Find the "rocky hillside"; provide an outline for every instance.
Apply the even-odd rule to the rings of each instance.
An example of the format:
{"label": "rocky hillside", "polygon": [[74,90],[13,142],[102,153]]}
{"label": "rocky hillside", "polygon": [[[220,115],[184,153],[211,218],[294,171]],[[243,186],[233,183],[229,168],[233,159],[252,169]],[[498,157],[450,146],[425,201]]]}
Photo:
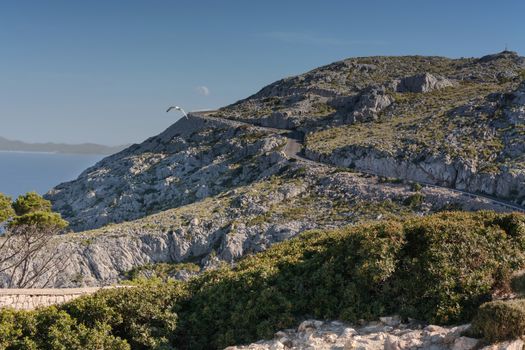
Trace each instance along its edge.
{"label": "rocky hillside", "polygon": [[[40,280],[35,286],[69,287],[111,285],[132,276],[132,272],[146,269],[160,263],[187,263],[170,269],[172,277],[181,278],[189,274],[217,267],[221,262],[234,263],[243,256],[265,250],[274,244],[288,239],[308,230],[335,228],[365,220],[385,219],[415,214],[420,215],[450,209],[478,210],[482,209],[503,210],[485,198],[472,198],[468,195],[437,188],[421,188],[382,178],[369,176],[324,166],[306,167],[303,163],[286,161],[278,173],[247,185],[238,186],[225,192],[125,223],[107,225],[98,229],[58,236],[53,247],[67,257],[67,261],[60,269],[41,276]],[[7,286],[12,277],[7,274],[0,274],[0,286]]]}
{"label": "rocky hillside", "polygon": [[105,159],[82,173],[77,180],[59,185],[46,195],[53,203],[54,209],[70,222],[72,230],[82,230],[95,228],[108,224],[136,219],[153,213],[191,203],[235,187],[252,182],[276,172],[282,165],[283,158],[278,151],[284,144],[284,139],[278,135],[272,135],[263,129],[251,128],[232,122],[193,117],[189,119],[183,119],[162,133]]}
{"label": "rocky hillside", "polygon": [[[60,273],[42,277],[42,282],[55,286],[103,285],[117,282],[146,267],[161,263],[192,263],[169,270],[179,277],[218,266],[221,262],[234,263],[242,256],[260,251],[307,230],[335,228],[365,220],[425,214],[448,209],[508,211],[514,209],[490,198],[474,195],[480,193],[521,204],[525,195],[523,157],[525,108],[524,59],[510,51],[477,59],[452,59],[437,57],[377,57],[348,59],[269,85],[253,96],[215,112],[191,114],[189,119],[183,118],[162,133],[103,160],[71,182],[59,185],[47,194],[54,206],[77,232],[57,237],[55,247],[69,257]],[[5,274],[0,280],[5,286],[11,277]]]}
{"label": "rocky hillside", "polygon": [[[196,201],[263,178],[277,172],[286,161],[281,152],[287,140],[275,128],[299,130],[307,133],[305,155],[313,160],[342,167],[349,167],[379,175],[451,187],[474,193],[482,193],[521,203],[525,200],[524,172],[525,126],[525,59],[511,51],[475,59],[454,59],[422,56],[353,58],[331,64],[296,77],[284,79],[266,87],[253,96],[220,110],[211,119],[197,115],[182,120],[161,134],[106,159],[83,173],[77,180],[57,186],[47,196],[75,230],[96,228],[106,224],[131,220]],[[250,125],[267,126],[259,129]]]}
{"label": "rocky hillside", "polygon": [[306,157],[339,166],[350,167],[380,175],[451,187],[475,193],[482,193],[524,204],[525,198],[524,174],[525,120],[525,59],[512,52],[504,52],[479,58],[453,59],[421,56],[352,58],[325,66],[299,76],[281,80],[264,88],[255,95],[220,110],[218,116],[274,127],[299,129],[307,133],[306,144]]}

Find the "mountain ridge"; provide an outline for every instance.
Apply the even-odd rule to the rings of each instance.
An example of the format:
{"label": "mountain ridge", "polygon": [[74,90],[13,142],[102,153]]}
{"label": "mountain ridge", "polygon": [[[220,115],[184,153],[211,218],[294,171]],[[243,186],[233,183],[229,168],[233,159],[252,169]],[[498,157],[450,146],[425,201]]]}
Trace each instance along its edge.
{"label": "mountain ridge", "polygon": [[70,144],[49,142],[43,143],[31,143],[15,140],[13,140],[0,136],[0,151],[26,152],[47,153],[79,154],[91,154],[110,155],[118,152],[130,146],[130,145],[109,146],[93,143]]}

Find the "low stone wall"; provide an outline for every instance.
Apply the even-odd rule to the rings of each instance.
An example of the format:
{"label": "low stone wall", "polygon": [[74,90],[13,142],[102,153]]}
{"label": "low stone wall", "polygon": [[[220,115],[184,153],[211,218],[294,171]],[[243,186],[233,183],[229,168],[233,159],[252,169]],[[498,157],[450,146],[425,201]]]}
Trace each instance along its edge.
{"label": "low stone wall", "polygon": [[41,307],[64,303],[84,295],[92,294],[101,289],[98,287],[93,287],[89,288],[78,288],[44,289],[0,289],[0,308],[12,308],[22,310],[30,310]]}

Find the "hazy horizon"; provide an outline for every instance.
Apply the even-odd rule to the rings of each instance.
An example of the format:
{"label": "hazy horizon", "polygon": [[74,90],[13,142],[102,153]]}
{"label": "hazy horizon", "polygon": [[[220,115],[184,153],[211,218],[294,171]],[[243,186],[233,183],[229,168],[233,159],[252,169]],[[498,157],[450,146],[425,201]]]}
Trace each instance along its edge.
{"label": "hazy horizon", "polygon": [[157,1],[153,3],[135,0],[75,2],[63,0],[44,2],[33,0],[7,0],[0,4],[0,40],[3,52],[0,62],[0,117],[3,123],[0,137],[28,142],[49,142],[75,144],[88,142],[112,146],[139,142],[164,130],[181,116],[176,113],[165,114],[166,106],[178,103],[187,110],[221,107],[248,96],[273,81],[351,56],[392,55],[436,55],[452,57],[480,56],[501,51],[506,47],[523,55],[525,24],[520,18],[525,11],[525,3],[515,0],[498,7],[490,1],[465,2],[447,1],[433,2],[407,1],[402,3],[385,1],[358,2],[340,1],[270,1],[259,3],[240,1]]}
{"label": "hazy horizon", "polygon": [[[8,137],[6,137],[0,134],[0,140],[4,140],[12,142],[21,142],[29,145],[30,144],[47,144],[68,145],[76,145],[91,144],[110,147],[123,146],[127,145],[131,145],[131,143],[122,144],[118,144],[112,145],[100,143],[91,142],[87,141],[88,142],[68,143],[63,142],[47,141],[28,141],[21,139],[15,139]],[[1,153],[3,151],[1,150],[0,150]]]}

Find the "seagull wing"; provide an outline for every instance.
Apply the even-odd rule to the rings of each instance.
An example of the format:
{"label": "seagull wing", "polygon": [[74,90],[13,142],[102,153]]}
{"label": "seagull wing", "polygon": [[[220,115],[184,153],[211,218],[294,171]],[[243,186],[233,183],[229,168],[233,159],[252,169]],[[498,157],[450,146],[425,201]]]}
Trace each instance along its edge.
{"label": "seagull wing", "polygon": [[175,108],[174,106],[170,106],[167,110],[166,112],[168,112]]}

